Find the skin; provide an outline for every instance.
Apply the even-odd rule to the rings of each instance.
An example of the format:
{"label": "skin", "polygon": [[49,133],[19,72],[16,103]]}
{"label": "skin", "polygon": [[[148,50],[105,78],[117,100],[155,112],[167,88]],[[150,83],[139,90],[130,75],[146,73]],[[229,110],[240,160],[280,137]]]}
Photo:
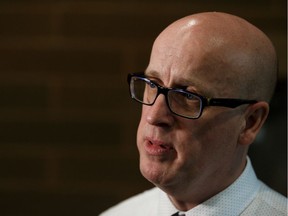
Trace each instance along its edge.
{"label": "skin", "polygon": [[236,180],[245,168],[247,151],[265,121],[269,111],[269,101],[272,95],[276,78],[276,56],[273,46],[267,37],[259,30],[244,20],[230,14],[216,13],[202,13],[183,18],[171,24],[157,38],[154,43],[149,64],[145,72],[150,79],[165,87],[182,88],[209,97],[256,99],[260,101],[252,105],[243,105],[234,109],[222,107],[206,107],[199,119],[194,120],[182,118],[171,113],[166,104],[164,95],[159,95],[153,106],[143,106],[137,134],[137,145],[140,156],[140,169],[143,176],[155,185],[167,193],[170,199],[179,210],[186,211],[194,207],[223,190]]}

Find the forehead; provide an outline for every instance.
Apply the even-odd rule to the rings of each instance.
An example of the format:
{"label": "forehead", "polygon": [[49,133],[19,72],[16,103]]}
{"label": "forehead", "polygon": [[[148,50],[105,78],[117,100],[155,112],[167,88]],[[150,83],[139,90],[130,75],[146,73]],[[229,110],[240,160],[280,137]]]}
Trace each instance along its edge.
{"label": "forehead", "polygon": [[222,75],[221,76],[223,66],[218,63],[216,65],[216,60],[211,60],[215,57],[209,55],[202,52],[202,50],[195,47],[191,51],[185,50],[188,48],[174,47],[162,47],[162,49],[153,49],[149,65],[145,73],[149,76],[153,78],[158,80],[163,85],[167,87],[187,87],[187,89],[191,91],[195,91],[208,97],[212,96],[216,93],[217,89],[223,88]]}
{"label": "forehead", "polygon": [[159,36],[156,40],[153,46],[149,64],[146,73],[151,76],[160,80],[162,84],[168,87],[182,86],[191,88],[199,93],[206,95],[208,97],[217,96],[222,97],[227,96],[233,96],[232,82],[235,82],[235,64],[231,63],[235,60],[235,54],[231,53],[232,48],[227,45],[223,40],[211,37],[208,41],[203,37],[203,34],[196,29],[196,33],[190,29],[189,31],[184,31],[181,33],[170,30],[170,31]]}
{"label": "forehead", "polygon": [[189,91],[197,93],[207,97],[209,97],[213,96],[212,92],[216,91],[215,90],[207,81],[203,79],[193,75],[193,73],[189,73],[189,71],[169,71],[163,72],[165,71],[160,71],[150,70],[149,68],[145,71],[145,75],[149,78],[166,87],[171,88],[178,88],[185,89]]}

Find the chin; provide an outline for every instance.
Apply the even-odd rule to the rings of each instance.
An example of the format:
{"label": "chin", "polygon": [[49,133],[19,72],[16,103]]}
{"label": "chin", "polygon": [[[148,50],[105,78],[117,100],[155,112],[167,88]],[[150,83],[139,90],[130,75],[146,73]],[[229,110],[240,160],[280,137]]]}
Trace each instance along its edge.
{"label": "chin", "polygon": [[169,173],[167,172],[167,168],[165,165],[158,161],[151,161],[143,159],[141,160],[140,158],[140,171],[144,178],[148,179],[147,180],[155,185],[166,185],[169,181]]}

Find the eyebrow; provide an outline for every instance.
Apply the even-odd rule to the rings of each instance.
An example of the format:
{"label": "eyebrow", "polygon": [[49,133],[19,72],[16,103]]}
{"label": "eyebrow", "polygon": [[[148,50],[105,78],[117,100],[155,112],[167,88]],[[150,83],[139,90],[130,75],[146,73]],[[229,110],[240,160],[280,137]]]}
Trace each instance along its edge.
{"label": "eyebrow", "polygon": [[[212,96],[210,91],[206,88],[206,90],[204,86],[201,82],[191,79],[189,79],[179,78],[175,86],[177,88],[189,91],[188,87],[189,88],[193,88],[192,92],[203,95],[207,96]],[[146,77],[146,74],[148,78],[151,77],[159,79],[161,82],[160,77],[160,72],[159,72],[155,70],[146,70],[148,69],[144,70],[144,74]]]}
{"label": "eyebrow", "polygon": [[159,77],[159,75],[160,73],[154,70],[146,70],[148,69],[144,70],[144,75],[151,76]]}

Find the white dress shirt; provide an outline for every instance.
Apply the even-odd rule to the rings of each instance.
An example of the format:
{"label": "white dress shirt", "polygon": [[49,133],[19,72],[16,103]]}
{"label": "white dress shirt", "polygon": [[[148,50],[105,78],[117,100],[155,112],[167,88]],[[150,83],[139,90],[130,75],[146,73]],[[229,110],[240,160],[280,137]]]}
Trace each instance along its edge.
{"label": "white dress shirt", "polygon": [[[179,212],[185,214],[185,216],[219,216],[217,215],[225,216],[254,215],[255,212],[261,212],[261,216],[266,215],[272,216],[279,215],[287,215],[287,199],[276,192],[269,188],[263,183],[257,179],[249,158],[247,158],[247,163],[243,172],[236,181],[224,190],[206,201],[186,212]],[[153,188],[149,190],[128,199],[100,214],[100,216],[170,216],[178,211],[172,203],[165,192],[157,188]],[[245,215],[245,211],[250,213]]]}

